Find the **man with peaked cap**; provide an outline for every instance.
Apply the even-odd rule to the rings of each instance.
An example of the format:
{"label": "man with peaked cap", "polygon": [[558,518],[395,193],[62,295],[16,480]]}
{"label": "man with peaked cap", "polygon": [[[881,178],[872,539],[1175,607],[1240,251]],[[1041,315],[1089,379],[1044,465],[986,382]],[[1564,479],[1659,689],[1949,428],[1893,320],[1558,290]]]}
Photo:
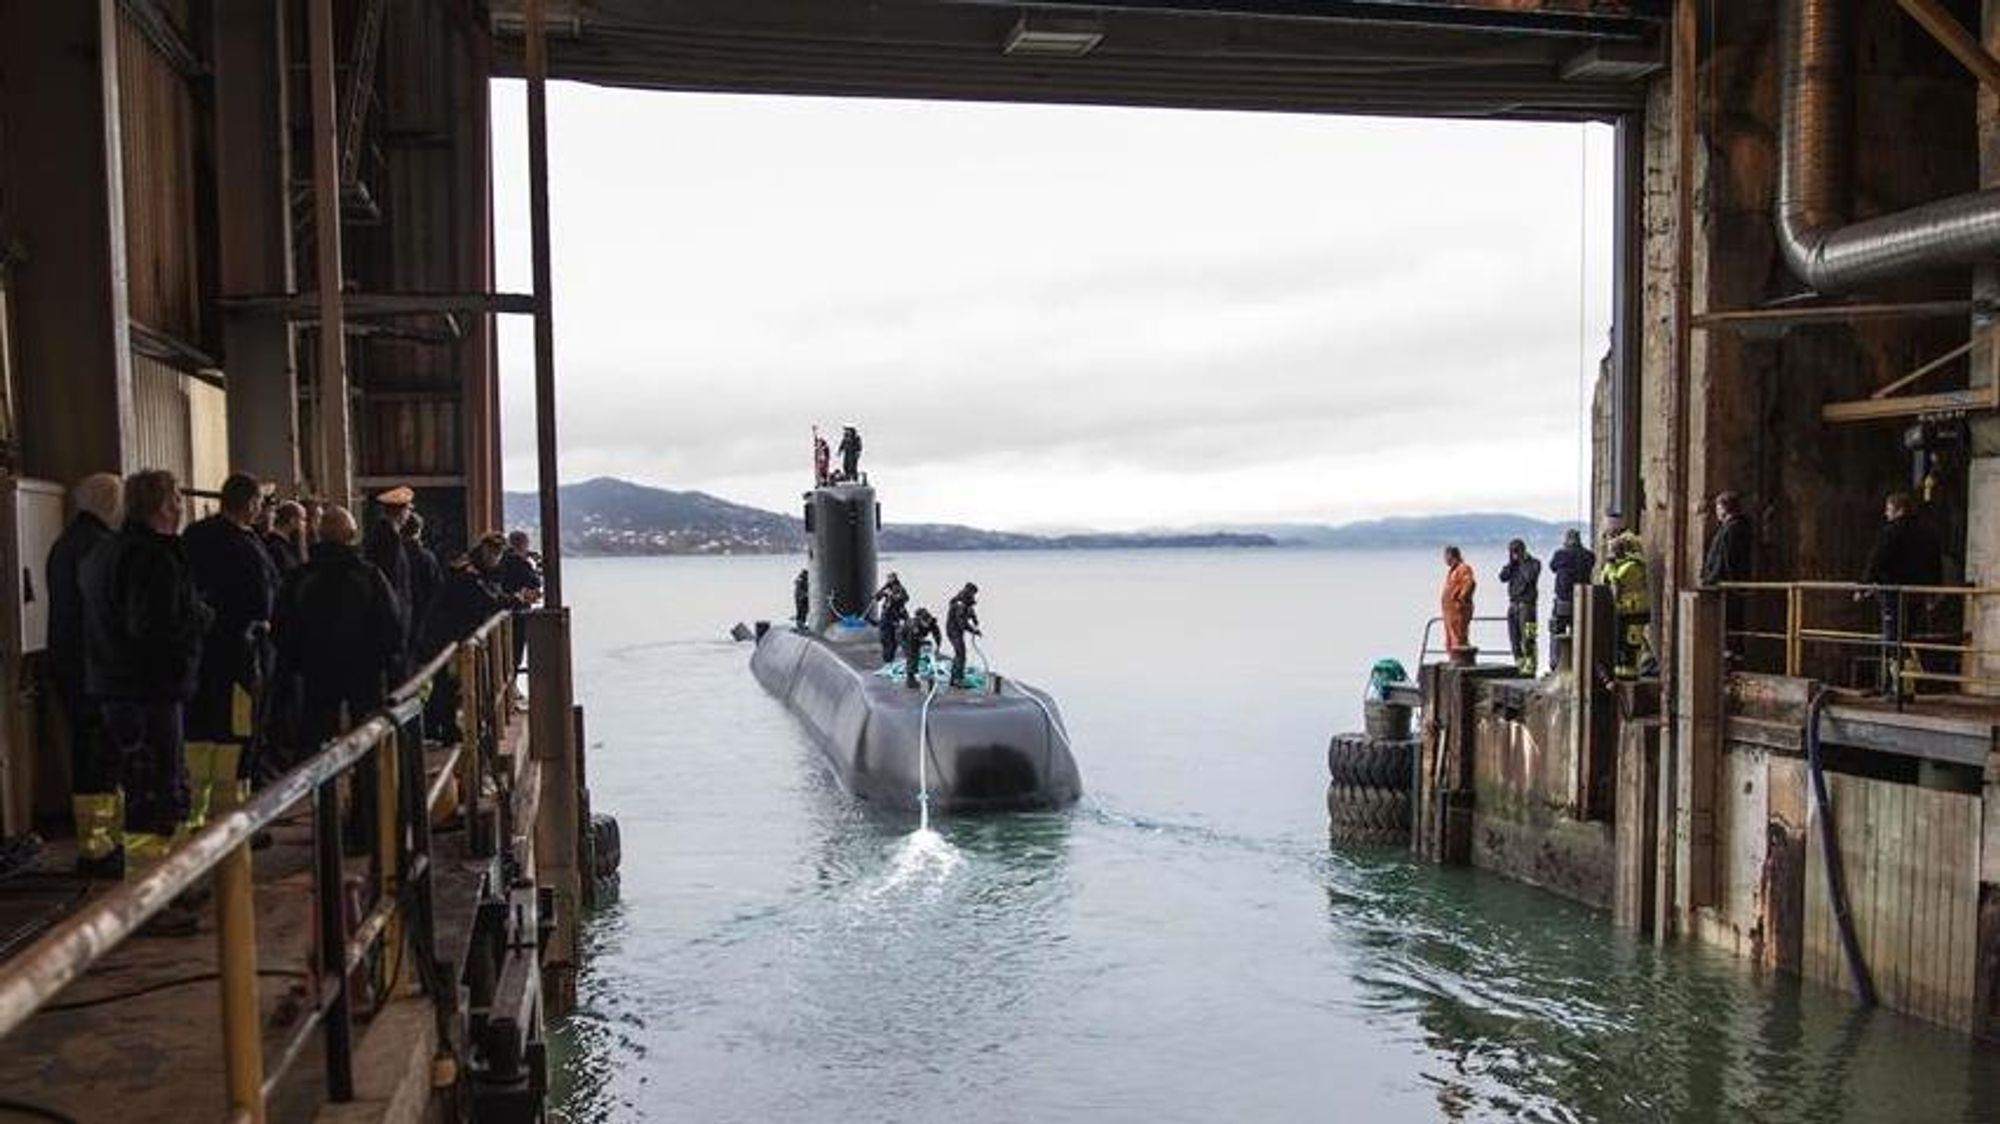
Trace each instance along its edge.
{"label": "man with peaked cap", "polygon": [[383,513],[370,527],[363,544],[362,556],[381,571],[396,599],[406,647],[414,630],[411,568],[402,530],[412,513],[415,494],[408,486],[398,486],[376,495],[375,501]]}

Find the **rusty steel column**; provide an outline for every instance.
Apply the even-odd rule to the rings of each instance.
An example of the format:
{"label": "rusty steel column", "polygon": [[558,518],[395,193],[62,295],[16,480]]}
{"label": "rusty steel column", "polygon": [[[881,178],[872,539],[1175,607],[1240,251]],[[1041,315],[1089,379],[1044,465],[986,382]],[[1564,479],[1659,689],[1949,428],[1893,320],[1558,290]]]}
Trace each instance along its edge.
{"label": "rusty steel column", "polygon": [[534,339],[538,466],[545,608],[556,609],[564,604],[561,580],[561,558],[557,459],[557,414],[554,383],[546,99],[547,65],[543,0],[525,0],[525,43],[531,239],[535,307]]}
{"label": "rusty steel column", "polygon": [[344,353],[344,298],[342,292],[341,194],[335,97],[335,54],[332,0],[309,0],[309,43],[312,116],[313,184],[319,317],[316,356],[317,396],[318,492],[336,503],[350,504],[354,501],[347,374]]}

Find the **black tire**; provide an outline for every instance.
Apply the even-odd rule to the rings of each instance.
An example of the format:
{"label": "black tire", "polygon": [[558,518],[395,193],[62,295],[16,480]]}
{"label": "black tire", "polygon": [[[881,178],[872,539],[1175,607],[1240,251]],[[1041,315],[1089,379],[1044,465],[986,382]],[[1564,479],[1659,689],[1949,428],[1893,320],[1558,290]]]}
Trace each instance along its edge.
{"label": "black tire", "polygon": [[1409,706],[1377,699],[1367,699],[1364,704],[1364,718],[1366,734],[1371,738],[1387,741],[1400,741],[1410,739],[1412,731],[1412,711]]}
{"label": "black tire", "polygon": [[592,814],[590,820],[593,872],[598,877],[617,876],[622,860],[622,844],[618,822],[612,815]]}
{"label": "black tire", "polygon": [[602,909],[617,903],[621,892],[621,876],[616,873],[596,875],[593,880],[593,908]]}
{"label": "black tire", "polygon": [[1418,743],[1413,739],[1383,740],[1359,735],[1335,735],[1329,744],[1328,761],[1330,779],[1335,785],[1377,788],[1406,793],[1410,788]]}
{"label": "black tire", "polygon": [[1330,819],[1330,838],[1337,843],[1372,844],[1407,844],[1411,828],[1411,801],[1408,793],[1363,786],[1331,784],[1327,796]]}

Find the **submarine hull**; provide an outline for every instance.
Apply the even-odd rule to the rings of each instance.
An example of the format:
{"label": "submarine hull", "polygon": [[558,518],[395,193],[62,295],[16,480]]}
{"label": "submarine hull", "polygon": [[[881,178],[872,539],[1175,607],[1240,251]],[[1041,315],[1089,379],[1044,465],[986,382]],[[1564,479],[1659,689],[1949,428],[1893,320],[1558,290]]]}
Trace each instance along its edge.
{"label": "submarine hull", "polygon": [[[913,688],[877,674],[879,647],[873,630],[835,628],[828,637],[773,627],[759,637],[750,664],[758,681],[802,719],[845,790],[871,803],[898,809],[916,809],[921,781],[927,781],[932,809],[946,813],[1058,808],[1075,802],[1081,794],[1080,776],[1053,699],[1031,687],[1005,680],[999,692],[939,688],[931,700],[927,720],[923,709],[928,687]],[[929,754],[922,779],[918,759],[927,741]]]}

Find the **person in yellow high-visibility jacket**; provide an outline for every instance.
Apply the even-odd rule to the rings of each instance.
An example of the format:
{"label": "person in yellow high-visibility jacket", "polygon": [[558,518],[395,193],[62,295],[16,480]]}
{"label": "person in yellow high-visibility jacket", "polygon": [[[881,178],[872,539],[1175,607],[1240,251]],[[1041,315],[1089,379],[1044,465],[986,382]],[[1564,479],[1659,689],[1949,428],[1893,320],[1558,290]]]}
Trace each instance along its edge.
{"label": "person in yellow high-visibility jacket", "polygon": [[1610,557],[1603,570],[1604,583],[1612,588],[1616,623],[1615,676],[1622,679],[1635,679],[1641,675],[1649,652],[1649,632],[1651,617],[1651,593],[1649,572],[1639,537],[1626,531],[1613,538],[1609,545]]}

